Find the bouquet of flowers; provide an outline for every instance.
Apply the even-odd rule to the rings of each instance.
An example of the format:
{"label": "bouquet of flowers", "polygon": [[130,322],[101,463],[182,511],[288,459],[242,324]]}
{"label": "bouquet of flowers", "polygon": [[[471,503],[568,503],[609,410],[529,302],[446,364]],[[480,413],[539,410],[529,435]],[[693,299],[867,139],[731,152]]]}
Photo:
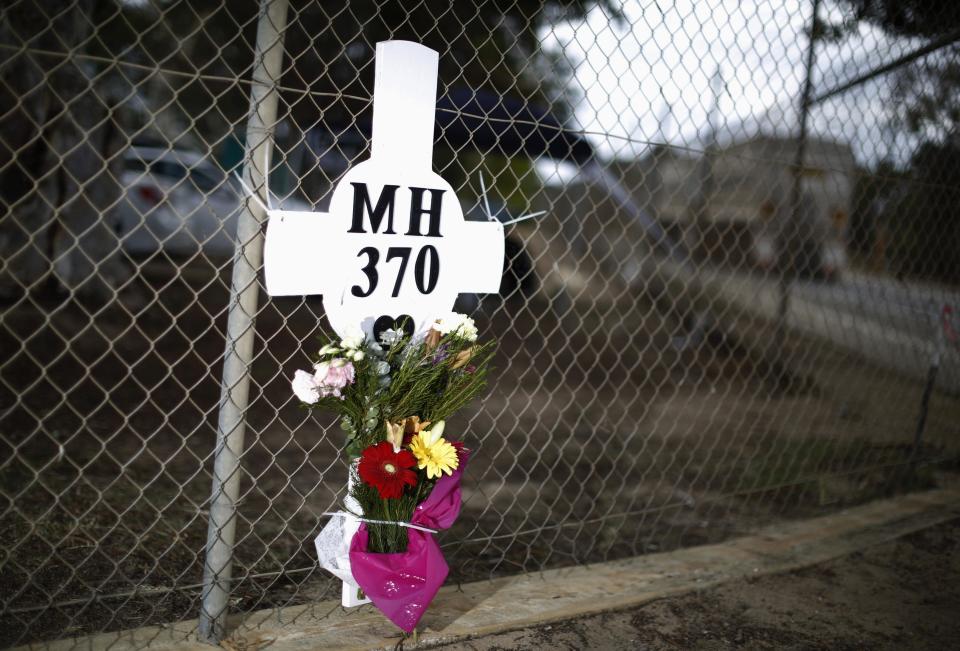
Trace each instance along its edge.
{"label": "bouquet of flowers", "polygon": [[[475,323],[463,314],[451,313],[438,318],[424,336],[412,336],[402,330],[386,329],[375,342],[359,332],[322,346],[314,361],[313,372],[297,371],[292,383],[295,394],[309,408],[325,408],[337,413],[347,440],[344,450],[351,466],[345,510],[330,522],[316,539],[321,565],[349,583],[355,583],[384,614],[406,632],[412,631],[447,575],[447,566],[432,533],[453,524],[460,510],[460,478],[470,453],[461,442],[451,440],[445,420],[484,390],[493,344],[478,344]],[[362,523],[350,539],[347,518]]]}

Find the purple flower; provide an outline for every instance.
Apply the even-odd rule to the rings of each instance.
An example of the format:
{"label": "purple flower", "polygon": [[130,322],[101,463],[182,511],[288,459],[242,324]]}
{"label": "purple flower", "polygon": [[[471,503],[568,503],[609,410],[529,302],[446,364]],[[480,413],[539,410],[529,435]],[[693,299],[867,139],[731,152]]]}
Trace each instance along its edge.
{"label": "purple flower", "polygon": [[431,363],[435,366],[439,364],[445,360],[448,356],[448,344],[443,344],[438,346],[432,358]]}

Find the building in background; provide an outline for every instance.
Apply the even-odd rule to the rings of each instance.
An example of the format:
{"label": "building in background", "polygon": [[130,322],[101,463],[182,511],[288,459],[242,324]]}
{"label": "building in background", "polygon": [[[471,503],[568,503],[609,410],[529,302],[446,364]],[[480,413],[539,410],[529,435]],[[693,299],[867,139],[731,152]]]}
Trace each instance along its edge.
{"label": "building in background", "polygon": [[[639,164],[644,171],[653,212],[669,231],[685,241],[700,256],[716,262],[736,265],[749,261],[763,268],[776,268],[788,254],[802,275],[831,277],[840,273],[846,265],[845,238],[855,185],[856,165],[850,145],[826,139],[808,139],[800,181],[800,209],[795,219],[790,206],[797,141],[791,138],[762,136],[745,140],[736,140],[707,153],[706,158],[671,149],[658,149]],[[790,248],[783,248],[777,243],[782,240],[790,243]]]}

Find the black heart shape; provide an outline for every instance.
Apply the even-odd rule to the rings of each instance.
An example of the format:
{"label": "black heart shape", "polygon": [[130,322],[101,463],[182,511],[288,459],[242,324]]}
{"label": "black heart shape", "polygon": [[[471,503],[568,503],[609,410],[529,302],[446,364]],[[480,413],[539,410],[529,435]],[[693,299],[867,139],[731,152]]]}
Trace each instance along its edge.
{"label": "black heart shape", "polygon": [[382,315],[375,320],[373,327],[373,333],[375,341],[379,342],[382,333],[388,329],[401,330],[406,334],[407,338],[413,337],[414,331],[414,322],[412,317],[408,315],[402,314],[396,318],[386,315]]}

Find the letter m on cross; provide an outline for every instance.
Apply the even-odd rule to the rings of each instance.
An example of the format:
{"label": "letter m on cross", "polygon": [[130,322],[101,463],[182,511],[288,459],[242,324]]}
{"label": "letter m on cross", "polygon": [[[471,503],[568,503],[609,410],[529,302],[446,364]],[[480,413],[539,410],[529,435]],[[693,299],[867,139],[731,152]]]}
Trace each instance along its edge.
{"label": "letter m on cross", "polygon": [[374,233],[379,233],[385,214],[387,221],[387,229],[381,232],[385,234],[396,234],[393,228],[394,218],[395,195],[399,185],[384,185],[374,208],[371,204],[367,183],[351,182],[354,194],[350,233],[365,233],[364,226],[364,215],[368,217],[370,228]]}

